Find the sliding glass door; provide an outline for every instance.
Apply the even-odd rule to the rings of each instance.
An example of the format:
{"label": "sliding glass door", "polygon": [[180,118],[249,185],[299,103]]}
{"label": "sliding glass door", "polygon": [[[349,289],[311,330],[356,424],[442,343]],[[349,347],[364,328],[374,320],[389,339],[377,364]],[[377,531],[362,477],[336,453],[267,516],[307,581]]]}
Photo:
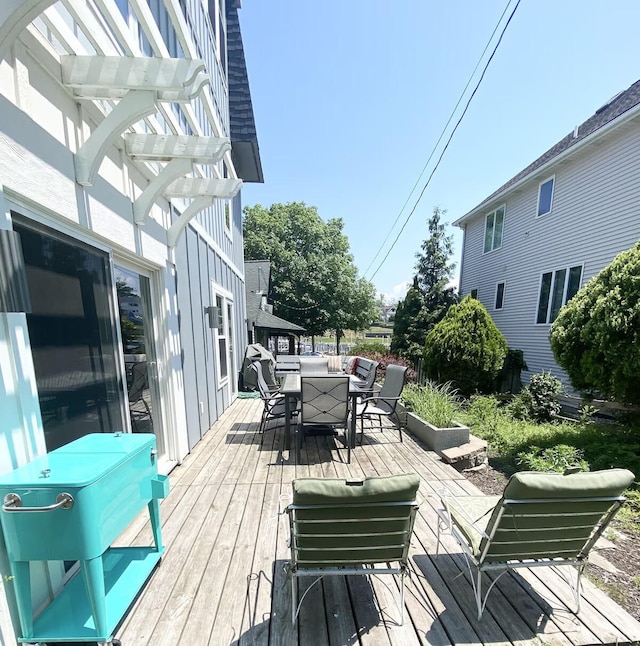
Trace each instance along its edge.
{"label": "sliding glass door", "polygon": [[13,214],[13,227],[20,234],[33,312],[26,314],[47,451],[51,451],[89,433],[121,431],[126,429],[124,390],[120,375],[115,311],[113,307],[110,263],[108,254],[60,233]]}

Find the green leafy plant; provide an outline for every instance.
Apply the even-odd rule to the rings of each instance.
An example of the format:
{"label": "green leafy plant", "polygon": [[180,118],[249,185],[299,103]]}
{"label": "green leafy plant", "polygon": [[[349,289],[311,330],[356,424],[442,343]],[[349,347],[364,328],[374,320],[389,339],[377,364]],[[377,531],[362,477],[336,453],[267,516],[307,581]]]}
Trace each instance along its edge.
{"label": "green leafy plant", "polygon": [[584,404],[578,411],[580,418],[581,424],[585,425],[593,422],[595,415],[599,412],[597,408],[589,404]]}
{"label": "green leafy plant", "polygon": [[575,389],[589,393],[597,393],[620,402],[640,405],[640,288],[640,242],[632,248],[618,255],[611,264],[588,282],[560,311],[550,330],[550,342],[557,363],[565,369]]}
{"label": "green leafy plant", "polygon": [[589,471],[589,464],[584,460],[584,452],[572,446],[560,444],[553,447],[542,449],[538,447],[532,446],[529,451],[519,453],[517,462],[528,470],[539,471],[549,471],[564,472],[567,468],[577,467],[582,471]]}
{"label": "green leafy plant", "polygon": [[457,305],[451,307],[443,319],[437,324],[427,336],[424,350],[425,368],[429,377],[439,382],[450,381],[463,395],[470,395],[477,391],[490,392],[507,353],[507,342],[482,304],[477,300],[467,296]]}
{"label": "green leafy plant", "polygon": [[425,385],[409,384],[404,388],[402,395],[402,402],[406,408],[422,419],[439,428],[450,428],[453,424],[454,418],[459,410],[455,391],[450,383],[438,384],[428,381]]}
{"label": "green leafy plant", "polygon": [[543,372],[531,376],[530,382],[513,401],[510,406],[511,412],[516,419],[528,419],[543,422],[550,422],[560,413],[560,405],[557,400],[557,396],[562,390],[562,384],[557,378],[547,372]]}

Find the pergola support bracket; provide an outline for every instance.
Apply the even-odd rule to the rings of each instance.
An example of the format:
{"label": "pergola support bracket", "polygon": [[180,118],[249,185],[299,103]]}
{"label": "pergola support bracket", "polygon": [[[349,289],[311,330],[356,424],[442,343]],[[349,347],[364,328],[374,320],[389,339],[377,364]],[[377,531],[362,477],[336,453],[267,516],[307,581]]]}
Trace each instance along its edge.
{"label": "pergola support bracket", "polygon": [[125,130],[141,119],[156,112],[156,92],[147,90],[130,90],[118,103],[92,133],[75,155],[76,182],[84,186],[91,186],[101,163],[108,149]]}

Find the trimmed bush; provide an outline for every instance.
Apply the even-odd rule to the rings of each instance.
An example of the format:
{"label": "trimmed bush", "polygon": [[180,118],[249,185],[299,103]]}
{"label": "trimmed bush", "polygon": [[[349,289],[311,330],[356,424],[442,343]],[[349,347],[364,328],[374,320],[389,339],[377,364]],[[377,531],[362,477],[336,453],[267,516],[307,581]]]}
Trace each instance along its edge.
{"label": "trimmed bush", "polygon": [[561,310],[550,331],[550,342],[556,362],[565,369],[574,388],[585,393],[601,396],[630,404],[640,404],[640,243],[633,248],[618,255],[613,262],[585,285]]}
{"label": "trimmed bush", "polygon": [[426,339],[424,355],[426,372],[430,378],[440,382],[450,381],[463,395],[469,395],[475,392],[491,392],[497,376],[503,364],[507,351],[507,342],[482,304],[477,300],[467,296],[457,305],[451,307],[444,318],[431,330]]}
{"label": "trimmed bush", "polygon": [[365,341],[356,345],[351,349],[349,354],[352,356],[362,356],[374,354],[386,354],[388,351],[387,347],[381,341]]}
{"label": "trimmed bush", "polygon": [[559,413],[561,408],[556,396],[562,391],[562,385],[560,381],[548,372],[544,372],[532,375],[529,384],[522,391],[509,405],[510,412],[518,419],[526,419],[539,422],[552,422]]}

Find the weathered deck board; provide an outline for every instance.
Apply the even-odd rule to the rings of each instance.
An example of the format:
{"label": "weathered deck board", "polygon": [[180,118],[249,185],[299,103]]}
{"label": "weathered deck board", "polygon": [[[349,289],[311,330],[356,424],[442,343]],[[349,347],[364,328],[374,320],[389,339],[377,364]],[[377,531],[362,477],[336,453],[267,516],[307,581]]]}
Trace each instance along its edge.
{"label": "weathered deck board", "polygon": [[[308,436],[303,445],[301,465],[295,462],[295,450],[284,450],[284,428],[268,424],[264,434],[257,433],[263,403],[259,399],[238,400],[206,434],[195,449],[171,475],[171,492],[161,505],[165,555],[116,634],[126,646],[208,646],[333,646],[346,645],[373,646],[554,644],[566,646],[640,641],[640,624],[586,580],[580,614],[571,613],[573,597],[567,584],[553,568],[539,568],[504,574],[492,590],[483,619],[477,621],[473,594],[460,550],[451,538],[445,535],[437,558],[437,510],[441,491],[465,496],[480,493],[469,481],[406,432],[401,444],[396,429],[365,429],[363,446],[356,445],[349,465],[342,437]],[[406,583],[404,625],[399,625],[399,581],[392,577],[330,577],[315,584],[303,602],[296,626],[291,623],[291,586],[283,569],[289,557],[287,545],[288,517],[278,513],[290,499],[292,479],[299,476],[360,478],[413,471],[420,475],[419,510],[410,551],[411,576]],[[148,544],[152,538],[146,514],[140,514],[119,539],[118,544]],[[311,581],[300,580],[300,595]]]}

